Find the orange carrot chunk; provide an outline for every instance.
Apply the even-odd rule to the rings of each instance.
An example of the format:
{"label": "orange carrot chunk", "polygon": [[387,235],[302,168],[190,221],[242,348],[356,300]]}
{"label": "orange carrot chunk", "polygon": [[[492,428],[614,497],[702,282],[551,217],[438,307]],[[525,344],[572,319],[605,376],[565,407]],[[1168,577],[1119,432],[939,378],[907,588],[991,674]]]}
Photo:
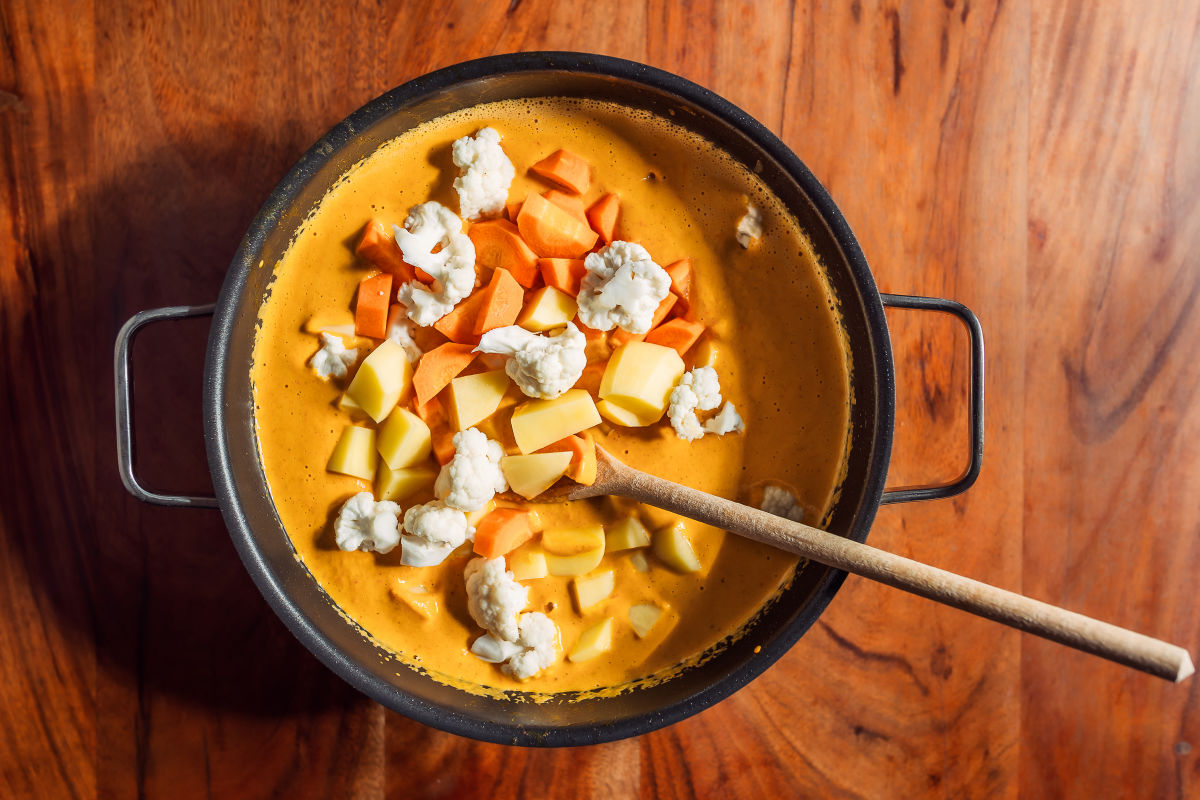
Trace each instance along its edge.
{"label": "orange carrot chunk", "polygon": [[568,194],[556,189],[551,189],[542,193],[542,197],[566,211],[587,225],[588,220],[582,198],[578,195]]}
{"label": "orange carrot chunk", "polygon": [[454,430],[445,422],[437,427],[431,427],[432,448],[436,459],[440,465],[445,465],[453,458],[456,449],[453,443]]}
{"label": "orange carrot chunk", "polygon": [[616,224],[620,205],[618,196],[611,193],[602,197],[592,204],[586,211],[586,217],[592,229],[598,233],[602,241],[606,244],[610,243],[614,240]]}
{"label": "orange carrot chunk", "polygon": [[513,325],[522,310],[524,299],[524,290],[508,270],[498,267],[493,273],[491,282],[481,293],[485,297],[475,323],[473,331],[476,337],[496,328]]}
{"label": "orange carrot chunk", "polygon": [[519,213],[523,201],[517,200],[505,204],[505,214],[508,220],[515,223],[515,221]]}
{"label": "orange carrot chunk", "polygon": [[670,264],[665,269],[671,279],[671,291],[682,300],[686,301],[690,300],[690,288],[692,276],[692,267],[690,258],[684,258]]}
{"label": "orange carrot chunk", "polygon": [[361,281],[358,288],[355,311],[355,331],[357,335],[378,339],[385,339],[389,303],[391,298],[392,275],[385,272],[367,278]]}
{"label": "orange carrot chunk", "polygon": [[356,249],[356,254],[382,271],[396,276],[403,282],[413,281],[415,275],[415,268],[403,261],[402,252],[390,234],[386,225],[378,219],[373,219],[367,223]]}
{"label": "orange carrot chunk", "polygon": [[598,234],[583,221],[541,196],[535,194],[528,197],[522,206],[517,222],[521,238],[542,258],[579,258],[588,252],[598,239]]}
{"label": "orange carrot chunk", "polygon": [[424,405],[432,399],[459,374],[474,361],[477,355],[474,351],[474,345],[448,342],[424,354],[418,363],[412,379],[418,404]]}
{"label": "orange carrot chunk", "polygon": [[467,232],[475,247],[477,264],[487,267],[507,269],[516,278],[518,283],[527,288],[533,288],[538,275],[537,262],[538,255],[521,237],[515,224],[506,220],[497,219],[473,224]]}
{"label": "orange carrot chunk", "polygon": [[[666,317],[678,300],[674,294],[668,293],[656,309],[651,322],[651,331],[658,326]],[[609,342],[614,348],[633,341],[642,341],[646,339],[646,334],[633,334],[621,328],[616,328],[609,336]]]}
{"label": "orange carrot chunk", "polygon": [[682,356],[693,346],[705,328],[704,324],[680,318],[676,318],[666,322],[649,332],[644,339],[648,343],[656,344],[674,349]]}
{"label": "orange carrot chunk", "polygon": [[590,184],[590,168],[587,162],[577,155],[561,148],[530,167],[530,171],[547,180],[577,194],[584,195]]}
{"label": "orange carrot chunk", "polygon": [[433,327],[453,342],[474,345],[478,344],[479,337],[474,334],[475,323],[484,299],[484,293],[477,291],[465,300],[461,302],[449,313],[434,323]]}
{"label": "orange carrot chunk", "polygon": [[528,541],[534,533],[530,518],[530,512],[522,509],[498,508],[484,516],[475,527],[474,552],[489,559],[504,555]]}
{"label": "orange carrot chunk", "polygon": [[571,435],[536,452],[544,453],[557,452],[571,452],[572,458],[565,476],[583,485],[590,485],[595,482],[598,466],[596,456],[595,444],[586,430],[582,435]]}
{"label": "orange carrot chunk", "polygon": [[537,263],[541,275],[546,285],[557,289],[574,297],[578,295],[582,279],[587,271],[583,259],[540,258]]}

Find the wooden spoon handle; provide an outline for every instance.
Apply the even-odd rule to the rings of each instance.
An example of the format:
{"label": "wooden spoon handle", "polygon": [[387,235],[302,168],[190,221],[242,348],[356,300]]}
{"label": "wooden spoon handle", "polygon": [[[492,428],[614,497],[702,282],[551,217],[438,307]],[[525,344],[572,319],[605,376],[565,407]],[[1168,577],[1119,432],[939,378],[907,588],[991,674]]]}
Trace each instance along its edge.
{"label": "wooden spoon handle", "polygon": [[741,504],[698,491],[620,464],[619,478],[608,490],[695,519],[847,572],[857,574],[1175,682],[1182,681],[1195,671],[1188,652],[1178,646],[900,556]]}

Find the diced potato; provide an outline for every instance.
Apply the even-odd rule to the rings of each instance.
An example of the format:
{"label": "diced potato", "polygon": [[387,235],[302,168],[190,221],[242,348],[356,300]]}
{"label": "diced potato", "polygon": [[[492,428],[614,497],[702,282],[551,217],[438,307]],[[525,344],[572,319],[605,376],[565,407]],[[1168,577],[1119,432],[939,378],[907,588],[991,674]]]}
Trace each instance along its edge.
{"label": "diced potato", "polygon": [[597,404],[597,409],[601,416],[614,424],[626,427],[643,427],[654,424],[661,418],[661,414],[640,415],[622,406],[616,402],[608,400],[600,400]]}
{"label": "diced potato", "polygon": [[568,556],[591,551],[598,548],[603,550],[605,546],[605,536],[603,526],[599,525],[591,525],[580,528],[555,528],[544,531],[542,535],[542,547],[549,553]]}
{"label": "diced potato", "polygon": [[663,612],[659,606],[649,603],[643,603],[631,606],[628,612],[629,621],[636,635],[640,638],[645,638],[658,622],[662,616]]}
{"label": "diced potato", "polygon": [[637,550],[630,555],[630,562],[634,569],[643,573],[649,572],[650,567],[649,562],[643,550]]}
{"label": "diced potato", "polygon": [[515,580],[522,581],[540,579],[548,576],[547,556],[543,550],[535,547],[523,547],[507,555],[507,567],[513,574]]}
{"label": "diced potato", "polygon": [[574,298],[554,287],[547,286],[540,289],[531,296],[517,321],[518,325],[530,331],[542,332],[563,326],[577,315],[577,305]]}
{"label": "diced potato", "polygon": [[344,392],[340,396],[337,403],[338,409],[346,413],[353,414],[359,414],[365,416],[363,409],[353,399]]}
{"label": "diced potato", "polygon": [[601,419],[595,403],[587,392],[581,389],[572,389],[557,398],[549,400],[531,400],[517,407],[513,413],[511,423],[515,442],[522,453],[528,454],[541,449],[562,439],[600,423]]}
{"label": "diced potato", "polygon": [[405,500],[421,491],[431,491],[438,473],[432,466],[417,466],[392,469],[381,458],[375,478],[375,492],[378,500],[398,502]]}
{"label": "diced potato", "polygon": [[362,363],[346,391],[346,395],[355,402],[377,423],[385,419],[405,394],[411,392],[412,378],[412,367],[402,347],[388,338],[372,351]]}
{"label": "diced potato", "polygon": [[465,512],[468,524],[473,527],[477,526],[480,520],[497,507],[494,499],[489,501],[483,508],[476,511],[469,512]]}
{"label": "diced potato", "polygon": [[327,470],[348,475],[370,481],[374,477],[376,464],[375,433],[374,429],[352,425],[346,425],[327,463]]}
{"label": "diced potato", "polygon": [[304,329],[307,333],[318,334],[323,332],[346,337],[356,337],[356,331],[354,313],[347,308],[329,310],[317,313],[305,323]]}
{"label": "diced potato", "polygon": [[719,349],[715,342],[709,337],[703,337],[702,341],[698,344],[692,352],[693,356],[693,367],[715,367],[719,356]]}
{"label": "diced potato", "polygon": [[477,424],[496,412],[510,384],[510,380],[503,369],[466,376],[461,376],[453,379],[450,384],[451,416],[457,430],[462,431]]}
{"label": "diced potato", "polygon": [[505,456],[501,461],[501,470],[509,484],[511,490],[528,499],[532,499],[548,489],[565,474],[570,464],[572,456],[571,452],[551,452],[511,456]]}
{"label": "diced potato", "polygon": [[432,435],[429,427],[420,417],[404,408],[395,408],[379,429],[376,444],[378,452],[390,468],[397,469],[411,466],[428,458],[432,448]]}
{"label": "diced potato", "polygon": [[697,572],[701,570],[702,566],[685,531],[685,525],[682,521],[678,521],[673,524],[655,532],[653,539],[653,550],[656,556],[668,566],[677,571],[685,573]]}
{"label": "diced potato", "polygon": [[641,419],[659,420],[666,410],[671,391],[685,371],[685,365],[679,354],[671,348],[635,340],[619,347],[610,358],[601,383],[599,398],[616,404]]}
{"label": "diced potato", "polygon": [[613,619],[608,617],[585,630],[580,636],[575,645],[568,654],[568,659],[575,663],[581,663],[596,657],[610,650],[612,645]]}
{"label": "diced potato", "polygon": [[409,584],[406,580],[398,579],[389,586],[389,593],[396,599],[400,601],[424,620],[431,620],[437,616],[439,608],[436,594],[430,591],[426,586],[419,584]]}
{"label": "diced potato", "polygon": [[609,569],[592,575],[577,577],[572,581],[572,593],[576,602],[577,608],[581,614],[587,611],[609,597],[615,588],[615,579],[613,570]]}
{"label": "diced potato", "polygon": [[612,552],[649,546],[651,542],[650,534],[642,523],[635,517],[629,516],[609,527],[606,532],[606,550]]}
{"label": "diced potato", "polygon": [[591,571],[600,565],[604,555],[604,550],[603,546],[572,555],[562,555],[546,552],[547,569],[550,575],[561,577],[569,577],[583,575]]}

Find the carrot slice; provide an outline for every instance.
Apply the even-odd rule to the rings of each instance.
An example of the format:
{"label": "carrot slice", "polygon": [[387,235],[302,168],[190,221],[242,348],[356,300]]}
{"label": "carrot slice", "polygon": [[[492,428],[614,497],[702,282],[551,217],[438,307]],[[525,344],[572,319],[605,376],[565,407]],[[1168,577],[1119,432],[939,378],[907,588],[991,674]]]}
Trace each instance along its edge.
{"label": "carrot slice", "polygon": [[356,254],[384,272],[394,275],[405,283],[415,279],[415,268],[404,262],[401,250],[389,233],[386,225],[378,219],[372,219],[366,225],[356,249]]}
{"label": "carrot slice", "polygon": [[490,284],[481,293],[484,298],[473,329],[474,335],[480,336],[490,330],[514,324],[523,307],[524,291],[513,275],[505,268],[495,268]]}
{"label": "carrot slice", "polygon": [[432,428],[441,423],[445,423],[448,419],[445,408],[437,396],[429,398],[426,402],[421,402],[414,397],[412,405],[412,411],[428,425]]}
{"label": "carrot slice", "polygon": [[673,348],[682,356],[693,346],[706,327],[702,323],[677,318],[663,323],[648,333],[645,337],[645,342]]}
{"label": "carrot slice", "polygon": [[474,542],[474,552],[489,559],[504,555],[520,546],[532,538],[534,533],[529,510],[506,508],[498,508],[484,516],[476,526]]}
{"label": "carrot slice", "polygon": [[474,361],[477,355],[474,351],[474,345],[448,342],[424,354],[418,363],[412,379],[418,404],[424,405],[434,398],[455,377]]}
{"label": "carrot slice", "polygon": [[584,259],[539,258],[537,263],[541,275],[546,285],[557,289],[574,297],[578,295],[582,279],[587,272]]}
{"label": "carrot slice", "polygon": [[455,342],[474,345],[478,344],[479,337],[474,334],[475,323],[484,301],[484,293],[477,291],[460,303],[449,313],[434,323],[433,327],[449,339]]}
{"label": "carrot slice", "polygon": [[357,295],[355,311],[355,331],[357,335],[379,339],[385,338],[388,309],[391,296],[392,274],[384,272],[364,279],[360,282]]}
{"label": "carrot slice", "polygon": [[515,221],[519,213],[523,201],[518,200],[510,202],[505,205],[505,214],[508,220],[515,223]]}
{"label": "carrot slice", "polygon": [[598,239],[598,234],[584,222],[543,197],[535,194],[526,199],[518,216],[517,225],[522,238],[541,257],[579,258],[589,251]]}
{"label": "carrot slice", "polygon": [[590,168],[587,162],[577,155],[561,148],[530,167],[530,171],[547,180],[577,194],[585,194],[590,184]]}
{"label": "carrot slice", "polygon": [[595,444],[588,432],[584,431],[581,435],[571,435],[536,452],[544,453],[557,452],[571,452],[572,458],[566,473],[567,477],[583,485],[590,485],[595,482],[598,466],[596,456]]}
{"label": "carrot slice", "polygon": [[496,219],[473,224],[467,232],[475,247],[477,264],[488,267],[508,269],[521,285],[527,288],[533,288],[538,275],[537,264],[538,255],[521,237],[515,224],[506,220]]}
{"label": "carrot slice", "polygon": [[[651,332],[660,325],[672,308],[679,300],[674,294],[668,293],[656,309],[651,322]],[[617,347],[629,342],[645,340],[647,334],[633,334],[622,328],[616,328],[609,336],[609,341],[612,347]]]}
{"label": "carrot slice", "polygon": [[615,229],[620,205],[618,196],[611,193],[602,197],[592,204],[586,211],[586,217],[590,225],[599,235],[601,240],[606,244],[611,243],[615,237]]}
{"label": "carrot slice", "polygon": [[582,198],[578,195],[568,194],[556,189],[551,189],[542,193],[542,197],[566,211],[587,225],[588,220]]}
{"label": "carrot slice", "polygon": [[432,448],[436,459],[440,465],[445,465],[452,459],[456,451],[453,441],[454,431],[448,424],[444,423],[435,428],[431,427]]}
{"label": "carrot slice", "polygon": [[684,312],[690,300],[690,289],[692,277],[692,266],[690,258],[684,258],[670,264],[665,269],[671,279],[671,291],[678,297],[685,302]]}

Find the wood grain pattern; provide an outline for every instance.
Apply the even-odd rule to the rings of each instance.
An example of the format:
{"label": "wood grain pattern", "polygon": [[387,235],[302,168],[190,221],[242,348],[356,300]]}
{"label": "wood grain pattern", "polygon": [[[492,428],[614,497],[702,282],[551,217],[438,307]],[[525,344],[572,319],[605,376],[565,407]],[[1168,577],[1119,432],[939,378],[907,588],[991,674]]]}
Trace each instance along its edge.
{"label": "wood grain pattern", "polygon": [[[860,239],[882,290],[953,296],[978,312],[988,338],[988,441],[983,474],[972,492],[954,501],[882,509],[872,544],[1200,650],[1200,605],[1192,578],[1200,567],[1200,325],[1200,148],[1200,2],[1131,2],[763,3],[723,1],[565,4],[541,0],[362,2],[300,6],[267,0],[162,3],[7,0],[0,7],[0,432],[7,456],[0,494],[0,796],[575,797],[1200,796],[1200,682],[1176,687],[853,577],[807,636],[771,670],[732,698],[674,727],[633,740],[577,750],[529,751],[474,743],[415,724],[364,699],[317,663],[272,615],[244,572],[217,514],[143,507],[124,494],[115,470],[110,348],[119,324],[143,307],[212,300],[247,222],[285,169],[327,128],[378,93],[429,70],[473,57],[522,49],[580,49],[632,58],[682,74],[726,96],[778,132],[830,189]],[[950,321],[892,312],[900,404],[892,483],[950,478],[963,464],[967,343]],[[162,490],[206,489],[198,410],[204,323],[155,327],[138,345],[140,468]]]}

